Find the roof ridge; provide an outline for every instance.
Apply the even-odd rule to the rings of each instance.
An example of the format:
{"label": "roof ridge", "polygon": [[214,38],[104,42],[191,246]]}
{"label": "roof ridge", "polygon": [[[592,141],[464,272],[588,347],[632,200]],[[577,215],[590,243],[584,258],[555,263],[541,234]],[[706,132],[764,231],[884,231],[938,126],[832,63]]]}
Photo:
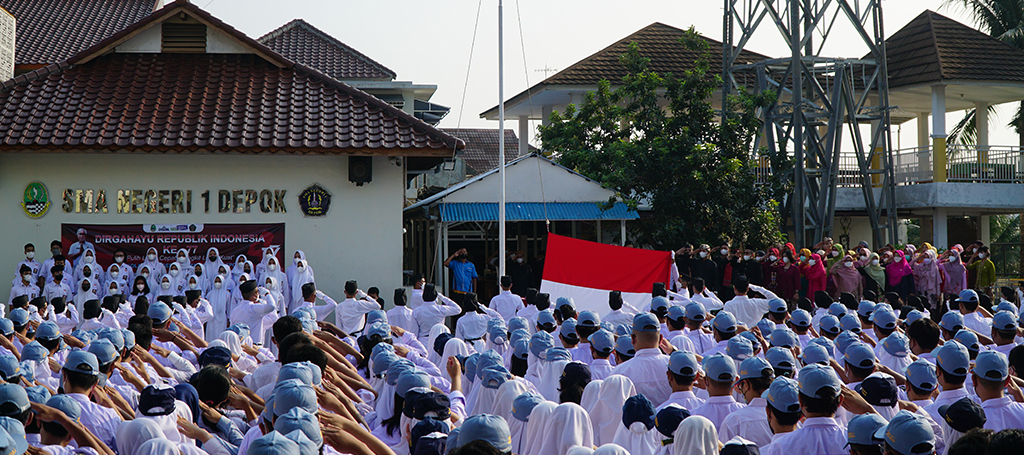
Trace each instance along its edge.
{"label": "roof ridge", "polygon": [[943,68],[943,58],[938,43],[938,36],[935,30],[935,25],[933,18],[937,13],[931,10],[927,10],[922,14],[926,14],[926,20],[928,21],[929,31],[932,41],[932,46],[935,52],[937,65],[938,65],[938,72],[940,76],[940,80],[945,79],[945,74]]}
{"label": "roof ridge", "polygon": [[545,83],[563,73],[574,69],[579,66],[600,55],[601,55],[624,42],[628,45],[631,41],[626,41],[658,25],[682,31],[683,30],[658,22],[654,22],[632,33],[621,39],[616,41],[609,45],[587,56],[566,68],[544,79],[539,83]]}
{"label": "roof ridge", "polygon": [[53,74],[61,72],[74,66],[65,61],[49,64],[44,67],[24,73],[1,83],[0,84],[0,94],[19,85],[23,85],[28,83]]}
{"label": "roof ridge", "polygon": [[297,18],[256,39],[257,42],[264,44],[268,41],[278,37],[289,31],[298,27],[302,28],[327,41],[336,46],[340,47],[344,50],[350,52],[358,58],[369,64],[390,75],[393,79],[397,77],[397,73],[363,53],[339,40],[333,36],[323,31],[301,18]]}

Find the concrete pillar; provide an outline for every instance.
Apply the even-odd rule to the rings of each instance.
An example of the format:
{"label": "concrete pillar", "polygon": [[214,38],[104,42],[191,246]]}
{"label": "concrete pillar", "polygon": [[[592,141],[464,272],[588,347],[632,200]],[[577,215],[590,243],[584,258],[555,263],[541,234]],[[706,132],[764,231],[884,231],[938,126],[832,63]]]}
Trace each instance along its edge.
{"label": "concrete pillar", "polygon": [[929,136],[929,125],[928,123],[930,112],[919,112],[917,118],[917,147],[927,150],[930,147],[931,143]]}
{"label": "concrete pillar", "polygon": [[933,182],[944,182],[947,180],[946,139],[947,138],[945,117],[946,111],[945,85],[932,85],[932,132],[931,137],[933,141],[932,155],[933,157]]}
{"label": "concrete pillar", "polygon": [[989,139],[989,110],[988,112],[989,103],[981,102],[975,103],[976,108],[975,121],[977,133],[977,159],[979,163],[988,163]]}
{"label": "concrete pillar", "polygon": [[620,246],[624,246],[626,242],[626,225],[625,220],[620,220]]}
{"label": "concrete pillar", "polygon": [[980,238],[986,245],[990,245],[991,241],[991,234],[990,229],[991,225],[990,220],[990,216],[986,215],[979,216]]}
{"label": "concrete pillar", "polygon": [[931,141],[929,135],[929,112],[920,112],[917,117],[917,152],[918,174],[914,178],[919,181],[929,181],[934,177],[934,173],[931,167]]}
{"label": "concrete pillar", "polygon": [[519,118],[518,139],[519,141],[518,156],[523,156],[529,153],[529,116],[521,115]]}
{"label": "concrete pillar", "polygon": [[945,208],[935,208],[933,211],[932,227],[933,233],[933,240],[932,245],[938,248],[949,248],[947,209]]}
{"label": "concrete pillar", "polygon": [[541,105],[542,115],[542,119],[541,124],[544,126],[550,126],[550,118],[553,109],[551,105]]}
{"label": "concrete pillar", "polygon": [[596,242],[599,243],[603,243],[602,236],[602,224],[601,220],[596,220]]}

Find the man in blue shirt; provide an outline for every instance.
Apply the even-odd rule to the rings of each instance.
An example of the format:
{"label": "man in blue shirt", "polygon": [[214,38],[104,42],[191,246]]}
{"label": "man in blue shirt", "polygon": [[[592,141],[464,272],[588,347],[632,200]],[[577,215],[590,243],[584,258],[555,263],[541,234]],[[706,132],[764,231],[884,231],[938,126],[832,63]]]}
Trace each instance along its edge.
{"label": "man in blue shirt", "polygon": [[[453,282],[452,299],[457,302],[465,313],[467,310],[464,300],[466,292],[476,292],[476,288],[478,275],[474,264],[468,261],[468,254],[467,249],[463,248],[458,250],[444,261],[444,265],[452,270],[453,276]],[[467,309],[471,311],[475,311],[475,307]]]}

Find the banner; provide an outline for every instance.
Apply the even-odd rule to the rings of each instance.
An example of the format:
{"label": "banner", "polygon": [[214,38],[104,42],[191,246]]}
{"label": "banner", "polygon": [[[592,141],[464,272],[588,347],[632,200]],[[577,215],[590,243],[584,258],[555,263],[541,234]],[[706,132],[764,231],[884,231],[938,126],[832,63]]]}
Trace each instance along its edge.
{"label": "banner", "polygon": [[540,292],[549,293],[553,306],[557,297],[569,297],[573,299],[578,311],[591,310],[603,315],[610,311],[608,304],[608,293],[614,290],[621,291],[623,299],[636,307],[641,308],[650,302],[654,282],[671,283],[672,252],[668,252],[616,246],[565,237],[548,233],[543,277]]}
{"label": "banner", "polygon": [[[233,266],[236,256],[243,253],[254,265],[261,263],[264,248],[272,247],[276,248],[278,260],[283,264],[285,223],[265,224],[151,224],[105,225],[62,223],[61,228],[61,239],[64,246],[63,254],[67,255],[72,245],[81,242],[93,245],[96,252],[96,262],[106,268],[112,263],[114,251],[121,250],[125,251],[125,262],[135,267],[144,261],[147,250],[151,247],[156,248],[159,262],[167,264],[175,261],[178,250],[183,249],[188,250],[191,264],[206,262],[208,248],[217,248],[224,263]],[[80,237],[77,232],[84,228],[84,235]]]}

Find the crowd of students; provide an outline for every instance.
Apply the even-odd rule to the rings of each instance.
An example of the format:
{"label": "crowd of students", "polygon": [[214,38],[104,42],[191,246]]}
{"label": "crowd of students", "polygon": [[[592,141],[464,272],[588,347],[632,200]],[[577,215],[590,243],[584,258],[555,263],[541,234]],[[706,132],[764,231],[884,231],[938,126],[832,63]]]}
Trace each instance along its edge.
{"label": "crowd of students", "polygon": [[[212,248],[206,257],[212,268],[186,260],[131,268],[118,261],[94,271],[95,251],[84,245],[75,267],[55,247],[42,293],[13,292],[0,327],[0,449],[3,454],[185,455],[453,454],[581,455],[592,454],[845,454],[939,455],[1024,453],[1024,415],[1022,325],[1016,294],[985,301],[986,293],[965,288],[948,300],[913,291],[837,288],[797,285],[788,299],[773,290],[755,253],[741,251],[722,268],[730,279],[712,290],[698,262],[682,264],[679,283],[655,283],[649,305],[633,305],[613,290],[605,302],[579,302],[527,288],[517,296],[511,277],[500,277],[501,292],[486,304],[467,291],[458,304],[417,275],[410,295],[398,288],[387,312],[377,292],[363,292],[354,281],[346,282],[340,303],[317,289],[305,255],[296,251],[292,267],[282,272],[272,253],[257,267],[247,260],[223,267]],[[33,280],[22,265],[14,282],[32,291]],[[63,287],[66,275],[80,276],[76,291]],[[697,251],[680,251],[677,258],[707,260]],[[762,272],[759,285],[745,273],[756,269]],[[804,267],[822,266],[812,252]],[[148,284],[158,275],[156,293]]]}

